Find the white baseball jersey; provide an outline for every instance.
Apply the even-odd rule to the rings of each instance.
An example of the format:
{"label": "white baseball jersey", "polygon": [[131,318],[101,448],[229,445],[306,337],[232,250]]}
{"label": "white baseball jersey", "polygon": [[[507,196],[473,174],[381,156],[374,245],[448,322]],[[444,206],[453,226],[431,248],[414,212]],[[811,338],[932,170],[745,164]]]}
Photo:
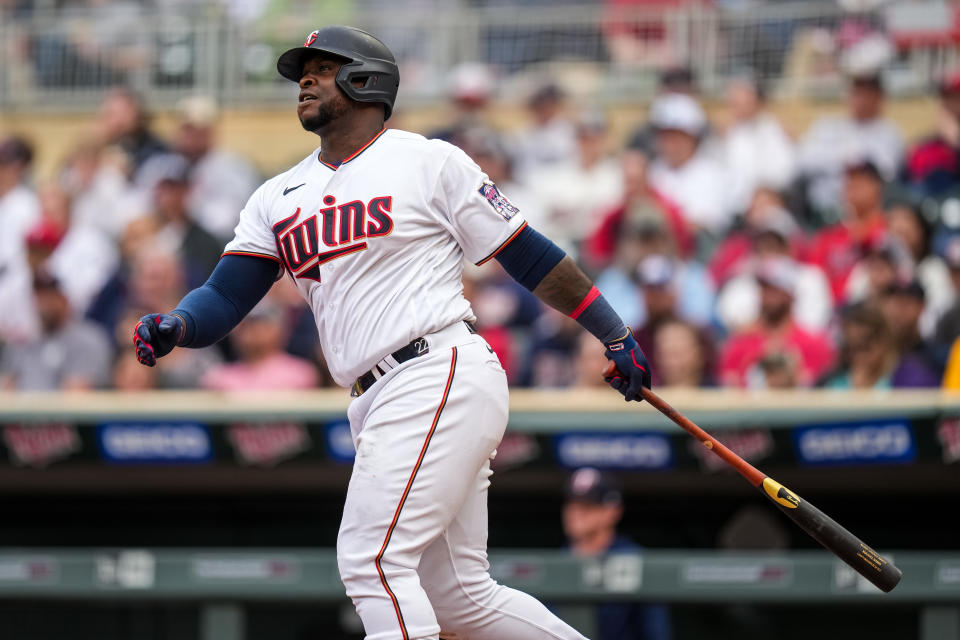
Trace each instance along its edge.
{"label": "white baseball jersey", "polygon": [[267,181],[250,197],[225,253],[267,256],[279,262],[293,277],[314,314],[327,364],[336,383],[346,387],[384,357],[413,340],[463,320],[476,319],[462,293],[462,257],[479,264],[491,258],[525,226],[522,216],[472,160],[454,145],[398,130],[386,129],[336,167],[321,161],[319,148],[293,168]]}

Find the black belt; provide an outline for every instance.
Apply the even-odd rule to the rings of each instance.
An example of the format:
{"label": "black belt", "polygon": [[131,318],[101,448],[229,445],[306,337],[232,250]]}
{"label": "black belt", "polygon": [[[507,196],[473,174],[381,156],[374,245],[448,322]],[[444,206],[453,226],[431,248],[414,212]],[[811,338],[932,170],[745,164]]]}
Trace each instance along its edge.
{"label": "black belt", "polygon": [[[425,337],[420,337],[390,354],[398,365],[417,357],[427,354],[429,350],[429,345]],[[356,397],[368,390],[377,380],[393,367],[385,369],[377,364],[374,368],[358,377],[351,389],[351,396]],[[475,326],[469,321],[463,321],[470,333],[477,333]]]}

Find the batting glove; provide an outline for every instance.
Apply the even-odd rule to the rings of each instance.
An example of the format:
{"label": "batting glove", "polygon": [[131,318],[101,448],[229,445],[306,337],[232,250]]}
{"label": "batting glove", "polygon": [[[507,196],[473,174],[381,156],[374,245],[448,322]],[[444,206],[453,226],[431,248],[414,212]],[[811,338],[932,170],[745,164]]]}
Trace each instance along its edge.
{"label": "batting glove", "polygon": [[605,343],[606,349],[605,356],[615,364],[615,369],[609,369],[605,375],[604,380],[623,395],[626,401],[642,401],[641,387],[651,388],[650,366],[644,354],[628,329],[627,334],[621,339]]}
{"label": "batting glove", "polygon": [[156,364],[157,358],[167,355],[178,343],[182,335],[184,327],[182,319],[178,315],[162,314],[149,314],[141,318],[134,330],[133,340],[136,348],[137,359],[141,364],[152,367]]}

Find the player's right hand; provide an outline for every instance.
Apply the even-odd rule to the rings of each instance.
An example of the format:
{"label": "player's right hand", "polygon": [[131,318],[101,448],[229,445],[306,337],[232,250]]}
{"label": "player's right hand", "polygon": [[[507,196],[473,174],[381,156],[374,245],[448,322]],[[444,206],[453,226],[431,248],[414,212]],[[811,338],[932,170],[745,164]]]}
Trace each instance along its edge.
{"label": "player's right hand", "polygon": [[138,361],[142,364],[151,367],[155,365],[158,358],[168,354],[178,343],[183,331],[183,322],[179,316],[168,314],[150,314],[142,317],[135,327],[133,338]]}

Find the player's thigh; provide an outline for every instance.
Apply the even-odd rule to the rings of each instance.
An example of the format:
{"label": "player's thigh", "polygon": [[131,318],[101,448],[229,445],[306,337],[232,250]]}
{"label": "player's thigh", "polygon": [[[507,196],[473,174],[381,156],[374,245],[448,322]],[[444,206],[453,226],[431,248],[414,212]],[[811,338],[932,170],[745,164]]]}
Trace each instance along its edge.
{"label": "player's thigh", "polygon": [[476,478],[498,444],[505,428],[507,407],[505,379],[501,369],[484,354],[485,346],[472,344],[434,356],[395,375],[367,409],[356,440],[357,453],[344,510],[340,541],[356,548],[380,548],[389,529],[391,553],[419,558],[419,553],[447,527],[476,485]]}

